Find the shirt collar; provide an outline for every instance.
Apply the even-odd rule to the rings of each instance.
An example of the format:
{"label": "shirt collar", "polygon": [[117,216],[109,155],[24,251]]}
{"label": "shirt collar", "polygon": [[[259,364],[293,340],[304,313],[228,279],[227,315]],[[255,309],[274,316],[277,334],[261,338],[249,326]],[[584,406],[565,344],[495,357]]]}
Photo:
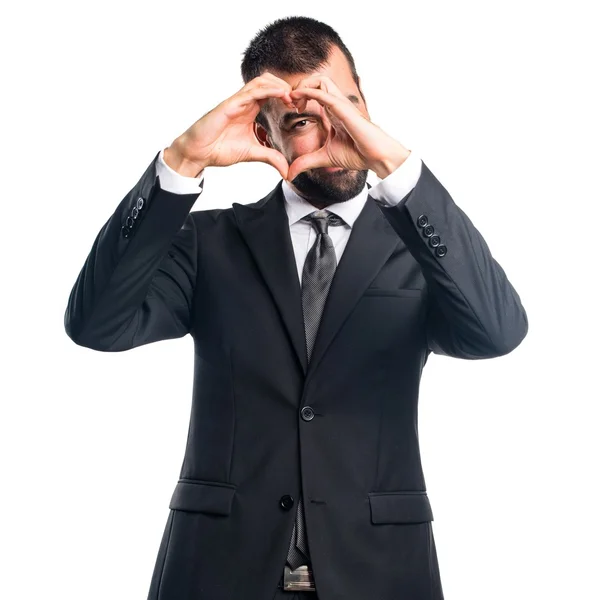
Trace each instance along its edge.
{"label": "shirt collar", "polygon": [[[286,212],[287,212],[290,226],[300,220],[307,215],[318,209],[296,193],[285,179],[282,182],[282,190],[284,195]],[[341,217],[351,228],[364,206],[368,197],[368,187],[365,182],[363,189],[354,197],[346,201],[332,204],[325,209]]]}

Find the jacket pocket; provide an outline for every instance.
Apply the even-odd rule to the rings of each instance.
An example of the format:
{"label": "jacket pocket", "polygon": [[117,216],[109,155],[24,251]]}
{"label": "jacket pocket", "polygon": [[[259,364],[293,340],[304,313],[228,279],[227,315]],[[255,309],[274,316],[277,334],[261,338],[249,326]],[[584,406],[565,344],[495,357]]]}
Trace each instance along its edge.
{"label": "jacket pocket", "polygon": [[426,491],[392,491],[388,492],[371,492],[368,494],[371,512],[371,521],[373,524],[384,523],[419,523],[433,521],[433,515],[428,496]]}
{"label": "jacket pocket", "polygon": [[231,511],[233,498],[235,494],[236,486],[232,484],[210,481],[190,479],[180,479],[176,485],[169,504],[170,509],[193,512],[200,512],[228,516]]}

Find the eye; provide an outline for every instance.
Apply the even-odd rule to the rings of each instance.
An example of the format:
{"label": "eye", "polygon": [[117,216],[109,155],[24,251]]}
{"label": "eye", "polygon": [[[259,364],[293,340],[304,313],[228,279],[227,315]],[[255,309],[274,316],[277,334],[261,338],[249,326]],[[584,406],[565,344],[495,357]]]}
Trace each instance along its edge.
{"label": "eye", "polygon": [[292,124],[292,129],[295,129],[299,123],[303,123],[302,122],[306,123],[309,121],[306,119],[304,119],[297,122],[293,125]]}

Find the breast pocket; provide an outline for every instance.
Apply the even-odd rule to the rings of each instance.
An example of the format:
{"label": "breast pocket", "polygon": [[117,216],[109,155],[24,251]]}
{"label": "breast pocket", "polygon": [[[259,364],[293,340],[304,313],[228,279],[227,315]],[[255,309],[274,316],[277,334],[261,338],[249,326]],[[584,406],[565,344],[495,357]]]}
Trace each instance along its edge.
{"label": "breast pocket", "polygon": [[389,296],[408,297],[419,298],[423,293],[421,289],[413,288],[384,288],[370,287],[365,290],[363,295],[368,296]]}

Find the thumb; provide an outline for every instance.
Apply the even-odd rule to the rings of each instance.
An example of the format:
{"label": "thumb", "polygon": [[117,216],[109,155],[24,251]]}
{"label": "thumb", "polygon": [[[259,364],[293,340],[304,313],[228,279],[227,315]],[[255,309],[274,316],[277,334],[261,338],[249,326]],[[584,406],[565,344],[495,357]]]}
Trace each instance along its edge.
{"label": "thumb", "polygon": [[263,162],[272,166],[277,169],[283,178],[286,179],[288,175],[288,163],[285,157],[277,150],[263,146],[254,146],[251,151],[247,161],[256,161]]}
{"label": "thumb", "polygon": [[305,171],[313,168],[334,166],[331,162],[325,149],[323,147],[316,151],[299,156],[289,165],[287,180],[292,182],[296,176]]}

